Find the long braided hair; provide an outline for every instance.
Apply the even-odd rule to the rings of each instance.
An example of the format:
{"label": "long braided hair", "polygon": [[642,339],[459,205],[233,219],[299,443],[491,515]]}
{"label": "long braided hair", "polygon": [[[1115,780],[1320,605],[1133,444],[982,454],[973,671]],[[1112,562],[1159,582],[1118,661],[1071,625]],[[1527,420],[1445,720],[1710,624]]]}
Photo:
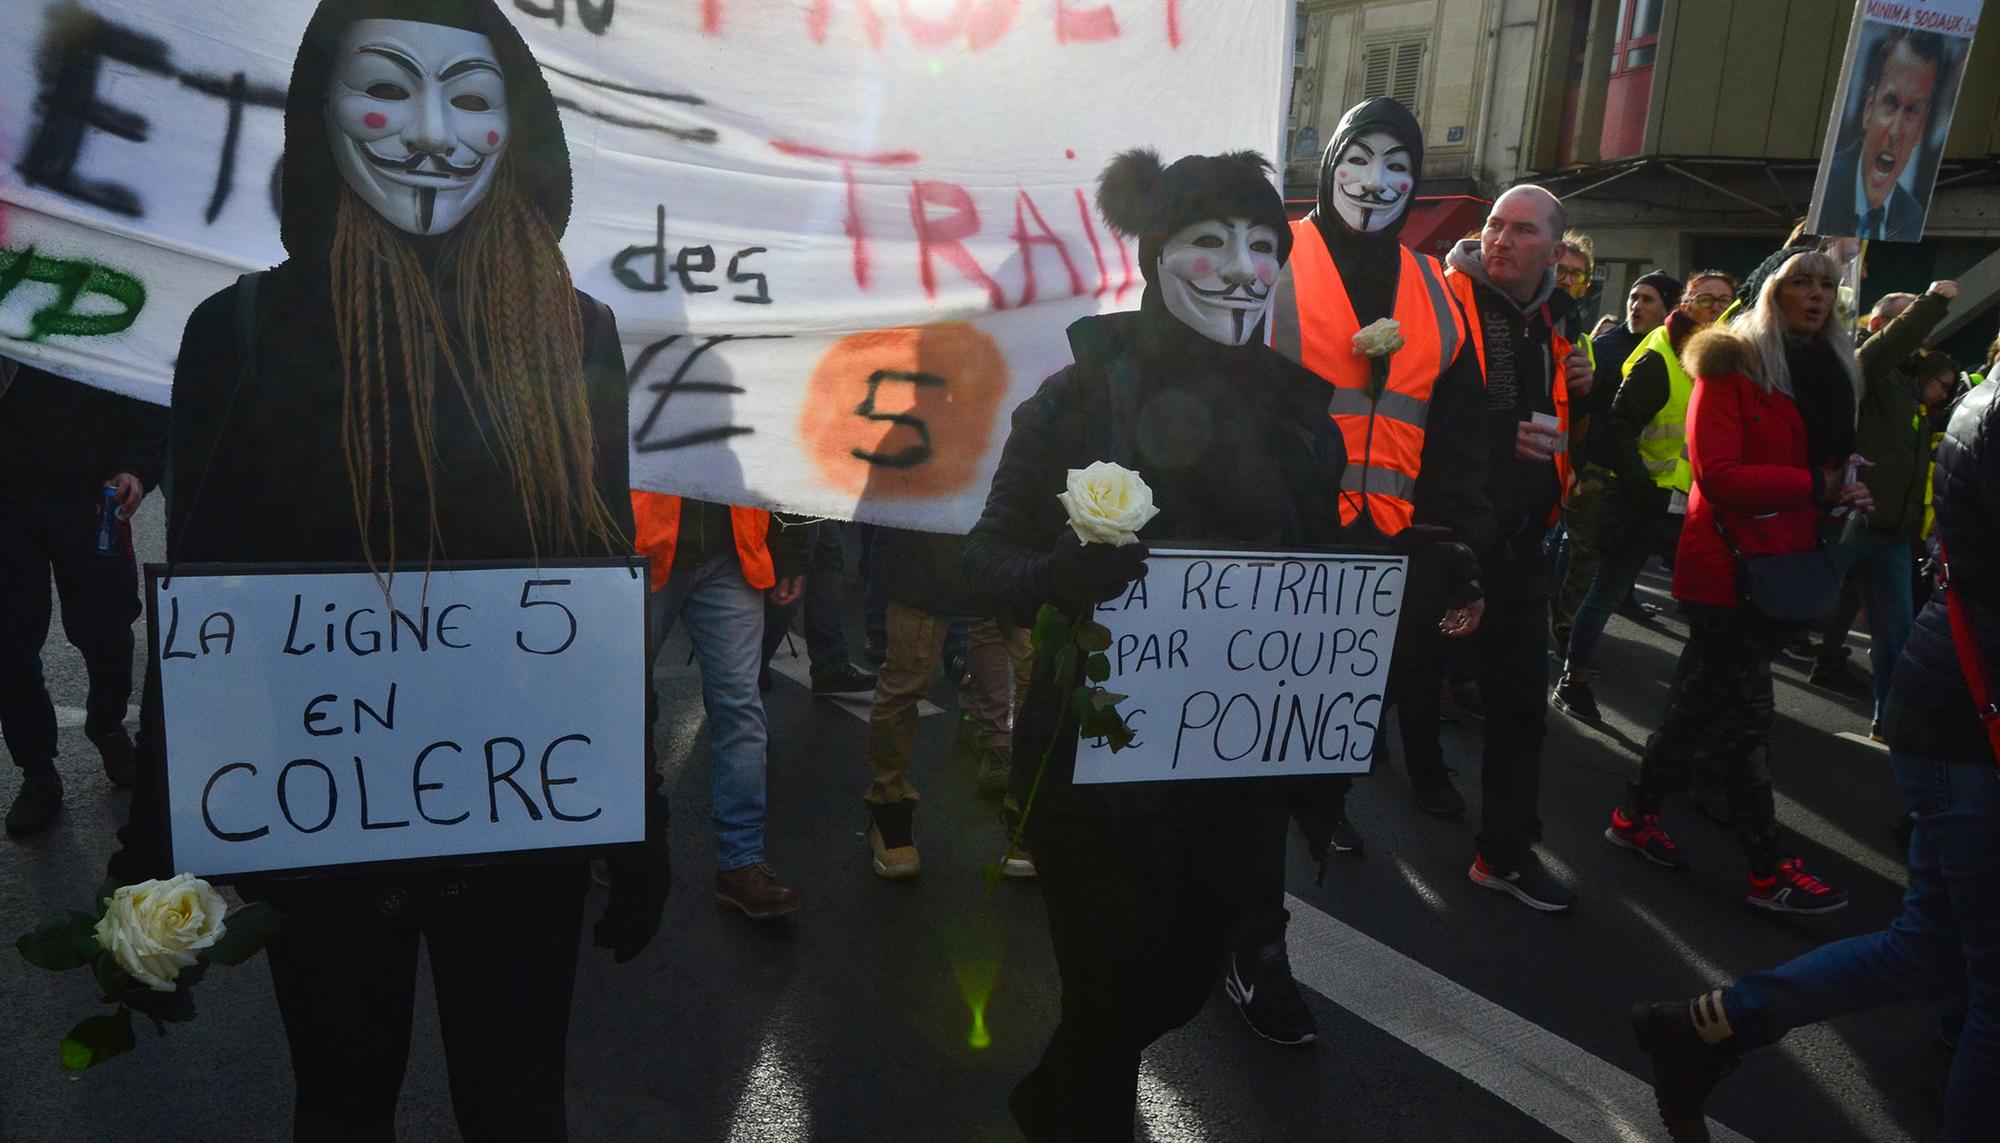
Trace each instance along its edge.
{"label": "long braided hair", "polygon": [[[392,570],[398,561],[391,477],[394,464],[414,462],[424,477],[429,537],[426,565],[444,553],[438,516],[435,417],[439,360],[459,395],[492,426],[496,446],[526,520],[535,556],[629,547],[596,487],[597,453],[583,372],[583,330],[571,278],[553,230],[503,162],[488,196],[446,239],[433,281],[407,238],[342,185],[330,254],[334,325],[344,379],[339,433],[365,560],[380,575],[372,535],[379,488],[390,544],[386,562]],[[399,401],[408,416],[417,455],[407,460],[392,456],[390,422]]]}

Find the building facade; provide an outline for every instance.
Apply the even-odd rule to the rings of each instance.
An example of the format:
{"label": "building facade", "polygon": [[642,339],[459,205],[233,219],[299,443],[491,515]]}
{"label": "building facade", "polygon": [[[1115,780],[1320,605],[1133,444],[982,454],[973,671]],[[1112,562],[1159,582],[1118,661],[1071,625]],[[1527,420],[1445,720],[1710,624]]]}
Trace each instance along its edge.
{"label": "building facade", "polygon": [[[1538,182],[1564,198],[1574,225],[1592,234],[1599,256],[1598,291],[1613,311],[1631,278],[1656,267],[1679,273],[1712,266],[1740,273],[1757,264],[1806,211],[1854,12],[1849,0],[1304,0],[1286,171],[1288,194],[1311,196],[1319,145],[1346,108],[1371,95],[1392,94],[1415,110],[1426,131],[1425,196],[1492,195],[1516,183]],[[1993,335],[1993,301],[2000,291],[2000,23],[1993,22],[1975,38],[1922,244],[1875,244],[1863,304],[1882,289],[1921,287],[1934,278],[1958,277],[1969,294],[1952,313],[1962,343]]]}

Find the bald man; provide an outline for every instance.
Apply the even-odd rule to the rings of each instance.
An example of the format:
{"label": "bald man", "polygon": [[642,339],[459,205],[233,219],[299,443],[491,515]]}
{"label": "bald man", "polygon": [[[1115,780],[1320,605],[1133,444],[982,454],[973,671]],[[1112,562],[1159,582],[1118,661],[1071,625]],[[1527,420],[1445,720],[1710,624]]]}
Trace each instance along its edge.
{"label": "bald man", "polygon": [[1485,704],[1481,825],[1470,879],[1544,912],[1570,909],[1575,895],[1545,869],[1533,848],[1543,835],[1538,809],[1542,745],[1546,730],[1548,599],[1551,587],[1542,551],[1542,538],[1555,519],[1572,476],[1568,458],[1569,401],[1589,394],[1592,373],[1586,352],[1573,348],[1556,331],[1575,303],[1556,288],[1554,273],[1567,220],[1561,201],[1537,186],[1510,189],[1495,201],[1479,238],[1462,240],[1448,255],[1448,283],[1467,314],[1486,377],[1489,483],[1496,538],[1479,556],[1488,609],[1471,646]]}

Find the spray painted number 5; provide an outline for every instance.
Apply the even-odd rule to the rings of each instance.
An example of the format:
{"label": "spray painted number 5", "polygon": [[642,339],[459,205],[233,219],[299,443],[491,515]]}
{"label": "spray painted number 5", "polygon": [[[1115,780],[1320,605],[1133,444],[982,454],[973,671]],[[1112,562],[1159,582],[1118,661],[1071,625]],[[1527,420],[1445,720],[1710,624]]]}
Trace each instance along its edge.
{"label": "spray painted number 5", "polygon": [[[567,586],[573,581],[567,579],[550,580],[531,580],[524,582],[520,602],[520,608],[551,607],[560,610],[567,624],[567,633],[558,646],[546,650],[529,646],[524,637],[526,632],[516,631],[516,645],[526,653],[541,655],[557,655],[563,653],[574,643],[577,633],[577,623],[574,614],[562,603],[549,599],[530,599],[529,595],[535,588]],[[543,618],[553,621],[552,615]]]}

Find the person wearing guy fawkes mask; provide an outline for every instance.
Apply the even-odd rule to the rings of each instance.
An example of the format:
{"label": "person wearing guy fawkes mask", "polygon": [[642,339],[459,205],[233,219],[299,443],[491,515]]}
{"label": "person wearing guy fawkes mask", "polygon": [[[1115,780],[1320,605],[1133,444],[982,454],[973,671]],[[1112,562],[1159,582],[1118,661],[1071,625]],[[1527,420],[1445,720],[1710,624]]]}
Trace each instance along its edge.
{"label": "person wearing guy fawkes mask", "polygon": [[[1263,345],[1261,324],[1293,239],[1267,162],[1253,153],[1185,157],[1165,168],[1150,150],[1114,159],[1101,178],[1098,207],[1116,231],[1138,238],[1146,288],[1139,311],[1081,318],[1068,329],[1075,358],[1018,408],[981,518],[968,539],[964,569],[1014,621],[1028,625],[1044,603],[1083,617],[1146,573],[1147,543],[1202,543],[1263,550],[1342,542],[1337,496],[1346,457],[1326,415],[1326,383]],[[1038,758],[1055,743],[1025,833],[1036,864],[1063,988],[1061,1019],[1037,1067],[1011,1093],[1012,1114],[1030,1141],[1132,1141],[1140,1054],[1149,1043],[1197,1014],[1225,963],[1230,939],[1255,890],[1282,876],[1288,801],[1299,795],[1298,778],[1075,786],[1076,728],[1061,716],[1061,697],[1083,678],[1054,679],[1053,650],[1038,656],[1015,734],[1019,758]],[[1064,522],[1066,473],[1102,459],[1137,470],[1152,487],[1159,512],[1131,546],[1083,545]],[[1014,767],[1015,797],[1025,803],[1037,768]]]}
{"label": "person wearing guy fawkes mask", "polygon": [[[176,366],[171,422],[168,563],[413,563],[627,555],[633,547],[627,473],[625,368],[611,311],[573,288],[557,243],[571,212],[569,156],[556,106],[526,45],[493,0],[323,0],[306,29],[289,89],[280,224],[289,260],[206,299],[189,318]],[[273,903],[285,921],[267,956],[296,1081],[294,1140],[391,1141],[412,1023],[419,941],[428,947],[456,1121],[466,1141],[565,1139],[565,1045],[589,872],[585,859],[572,854],[376,872],[242,880],[243,896]],[[667,889],[664,799],[648,803],[648,845],[611,861],[612,898],[593,936],[622,962],[636,956],[656,932]],[[158,827],[162,703],[157,670],[144,693],[139,744],[142,780],[109,873],[119,884],[172,875]]]}
{"label": "person wearing guy fawkes mask", "polygon": [[[1279,281],[1273,317],[1273,345],[1332,383],[1331,413],[1350,459],[1339,491],[1342,522],[1418,557],[1406,591],[1385,700],[1397,707],[1405,763],[1419,808],[1440,817],[1460,817],[1467,807],[1445,768],[1440,736],[1441,655],[1444,637],[1470,637],[1482,609],[1472,548],[1484,543],[1492,527],[1485,492],[1487,457],[1468,443],[1483,440],[1486,413],[1479,359],[1436,259],[1404,248],[1398,239],[1422,171],[1423,136],[1415,117],[1394,99],[1378,96],[1344,114],[1324,155],[1317,208],[1293,226],[1296,253]],[[1266,887],[1266,901],[1241,932],[1224,985],[1254,1030],[1274,1042],[1299,1046],[1316,1040],[1316,1024],[1289,973],[1282,876]],[[1397,321],[1404,344],[1386,356],[1369,357],[1356,345],[1359,331],[1382,319]],[[1360,853],[1362,842],[1338,799],[1321,809],[1334,852]]]}

